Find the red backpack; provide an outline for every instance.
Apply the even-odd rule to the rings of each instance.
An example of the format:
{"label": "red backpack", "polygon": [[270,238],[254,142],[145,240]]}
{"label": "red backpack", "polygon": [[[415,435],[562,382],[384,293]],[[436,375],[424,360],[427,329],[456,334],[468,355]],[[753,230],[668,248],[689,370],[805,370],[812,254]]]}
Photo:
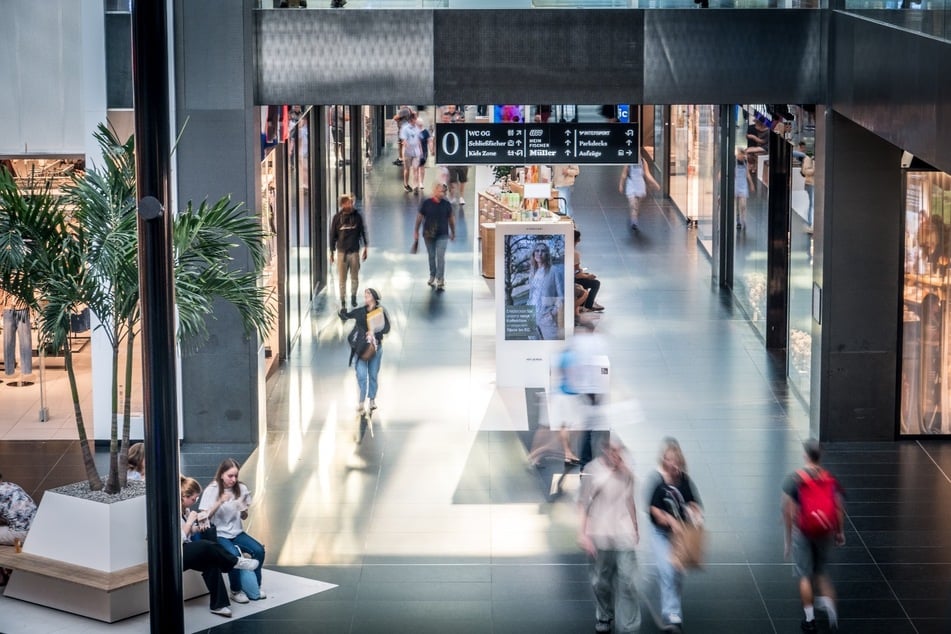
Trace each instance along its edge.
{"label": "red backpack", "polygon": [[797,471],[800,481],[798,490],[799,504],[798,526],[803,535],[811,539],[825,537],[839,530],[839,517],[837,495],[838,486],[834,477],[824,470],[820,469],[814,477],[804,470]]}

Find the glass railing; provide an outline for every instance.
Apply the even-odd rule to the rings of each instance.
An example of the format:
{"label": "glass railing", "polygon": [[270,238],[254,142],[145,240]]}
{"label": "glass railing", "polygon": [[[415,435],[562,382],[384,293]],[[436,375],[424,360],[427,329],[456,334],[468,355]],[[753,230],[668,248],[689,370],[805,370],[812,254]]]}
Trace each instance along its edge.
{"label": "glass railing", "polygon": [[848,12],[881,22],[945,40],[951,40],[951,17],[949,11],[951,0],[923,0],[919,2],[911,0],[844,0],[841,6],[837,4],[832,5]]}
{"label": "glass railing", "polygon": [[[523,9],[690,9],[700,8],[728,9],[838,9],[913,31],[944,39],[951,39],[951,18],[948,11],[951,6],[951,0],[813,0],[318,0],[258,0],[258,9],[289,8],[324,9],[333,8],[356,9],[461,9],[500,10]],[[129,0],[107,0],[111,3],[123,3]]]}
{"label": "glass railing", "polygon": [[319,0],[259,0],[258,8],[290,8],[322,9],[333,8],[356,9],[470,9],[493,10],[528,9],[682,9],[704,7],[734,9],[802,8],[813,9],[827,6],[829,0],[345,0]]}

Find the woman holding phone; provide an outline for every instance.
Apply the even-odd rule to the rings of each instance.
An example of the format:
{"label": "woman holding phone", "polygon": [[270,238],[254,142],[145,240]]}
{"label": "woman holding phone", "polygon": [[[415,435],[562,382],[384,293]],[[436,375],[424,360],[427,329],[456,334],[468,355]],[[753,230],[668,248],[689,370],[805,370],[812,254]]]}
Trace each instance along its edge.
{"label": "woman holding phone", "polygon": [[258,562],[258,567],[250,574],[235,570],[228,572],[232,599],[237,603],[246,603],[250,600],[265,599],[266,595],[261,589],[261,569],[265,555],[265,547],[244,531],[243,522],[247,517],[252,498],[248,487],[238,480],[240,465],[234,458],[227,458],[219,465],[214,480],[206,487],[199,504],[200,511],[205,511],[216,527],[218,542],[225,548],[239,557],[246,554]]}

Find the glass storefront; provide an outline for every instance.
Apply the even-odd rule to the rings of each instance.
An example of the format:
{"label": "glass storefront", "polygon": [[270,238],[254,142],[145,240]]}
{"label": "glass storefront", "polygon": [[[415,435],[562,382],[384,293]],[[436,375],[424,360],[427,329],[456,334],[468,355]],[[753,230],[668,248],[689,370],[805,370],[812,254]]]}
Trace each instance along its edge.
{"label": "glass storefront", "polygon": [[698,230],[698,239],[708,255],[712,255],[714,246],[713,241],[715,206],[716,176],[719,172],[717,157],[719,144],[717,131],[718,119],[718,107],[711,105],[672,105],[670,109],[671,126],[670,171],[670,196],[688,221],[694,221]]}
{"label": "glass storefront", "polygon": [[306,320],[323,265],[314,260],[324,251],[315,251],[314,218],[317,211],[312,192],[315,170],[312,153],[314,108],[298,106],[270,106],[263,110],[260,217],[265,229],[272,236],[267,249],[269,259],[261,282],[272,290],[269,298],[276,310],[280,321],[265,340],[265,350],[268,369],[287,354]]}
{"label": "glass storefront", "polygon": [[814,168],[814,116],[806,109],[790,106],[793,116],[791,133],[792,155],[791,187],[789,205],[790,213],[787,342],[787,375],[790,385],[806,404],[810,402],[813,311],[813,264]]}
{"label": "glass storefront", "polygon": [[907,171],[905,175],[905,207],[903,308],[901,337],[902,347],[900,396],[900,434],[905,435],[946,435],[951,433],[951,417],[943,414],[951,408],[951,373],[944,370],[951,367],[951,316],[948,299],[951,288],[949,269],[951,262],[951,176],[941,172]]}
{"label": "glass storefront", "polygon": [[[267,233],[266,254],[267,260],[262,274],[261,283],[268,290],[267,301],[276,316],[280,314],[280,308],[278,284],[277,231],[276,220],[277,206],[275,153],[274,148],[270,148],[261,164],[261,199],[259,215],[263,230]],[[265,374],[270,374],[273,368],[276,368],[282,355],[279,340],[279,326],[274,322],[264,341],[265,351]]]}
{"label": "glass storefront", "polygon": [[[768,208],[768,138],[770,122],[767,114],[745,107],[738,110],[735,129],[736,160],[734,186],[734,207],[732,216],[735,222],[733,291],[736,301],[746,312],[755,329],[766,339]],[[763,128],[766,134],[765,151],[763,147]]]}

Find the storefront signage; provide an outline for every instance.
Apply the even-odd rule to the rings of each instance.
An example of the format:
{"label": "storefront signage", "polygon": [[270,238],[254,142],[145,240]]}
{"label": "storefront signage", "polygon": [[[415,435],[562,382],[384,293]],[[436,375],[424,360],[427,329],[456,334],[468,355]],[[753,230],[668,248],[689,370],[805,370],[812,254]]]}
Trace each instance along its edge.
{"label": "storefront signage", "polygon": [[536,124],[436,124],[436,164],[568,164],[625,164],[638,162],[638,124],[602,124],[540,123]]}

